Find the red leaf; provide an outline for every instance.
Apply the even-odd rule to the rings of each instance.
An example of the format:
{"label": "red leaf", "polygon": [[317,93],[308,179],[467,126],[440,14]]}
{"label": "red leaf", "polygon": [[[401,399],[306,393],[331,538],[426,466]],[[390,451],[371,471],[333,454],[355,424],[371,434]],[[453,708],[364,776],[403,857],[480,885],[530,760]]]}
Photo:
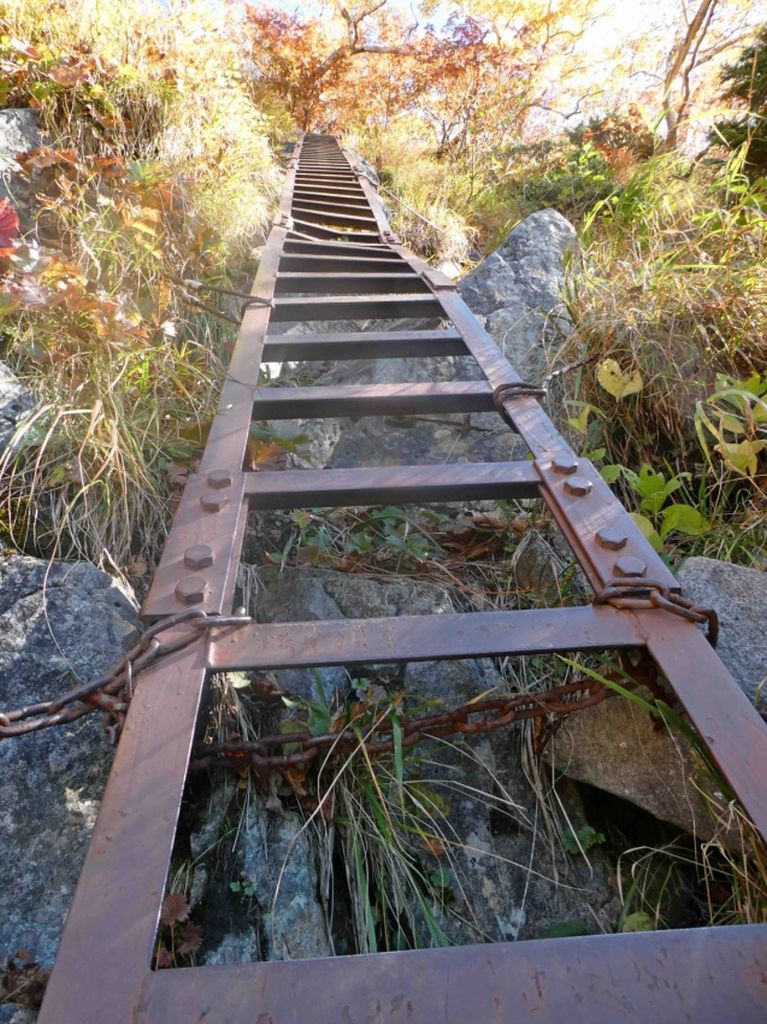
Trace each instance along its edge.
{"label": "red leaf", "polygon": [[0,200],[0,251],[2,255],[6,255],[13,251],[12,240],[20,234],[18,214],[6,197],[5,199]]}
{"label": "red leaf", "polygon": [[180,955],[187,955],[196,952],[201,946],[203,935],[203,927],[188,921],[181,932],[182,941],[177,950]]}
{"label": "red leaf", "polygon": [[155,965],[157,969],[165,969],[173,967],[173,960],[169,951],[163,946],[161,946],[157,953]]}
{"label": "red leaf", "polygon": [[178,922],[183,922],[187,920],[190,910],[185,894],[181,893],[171,893],[166,896],[163,901],[160,922],[165,925],[172,925]]}

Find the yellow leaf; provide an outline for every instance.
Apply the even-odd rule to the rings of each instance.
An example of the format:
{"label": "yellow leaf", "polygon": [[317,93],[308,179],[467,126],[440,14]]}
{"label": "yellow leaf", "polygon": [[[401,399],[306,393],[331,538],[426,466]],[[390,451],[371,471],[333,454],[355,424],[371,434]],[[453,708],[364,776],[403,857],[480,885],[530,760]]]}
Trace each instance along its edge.
{"label": "yellow leaf", "polygon": [[598,381],[602,388],[615,398],[620,399],[631,394],[638,393],[643,388],[643,380],[639,370],[633,371],[630,375],[624,374],[616,359],[606,359],[599,367],[597,375]]}
{"label": "yellow leaf", "polygon": [[767,448],[767,441],[759,440],[744,440],[738,443],[732,443],[722,442],[716,446],[726,463],[733,469],[746,476],[753,476],[757,470],[757,457],[761,451]]}

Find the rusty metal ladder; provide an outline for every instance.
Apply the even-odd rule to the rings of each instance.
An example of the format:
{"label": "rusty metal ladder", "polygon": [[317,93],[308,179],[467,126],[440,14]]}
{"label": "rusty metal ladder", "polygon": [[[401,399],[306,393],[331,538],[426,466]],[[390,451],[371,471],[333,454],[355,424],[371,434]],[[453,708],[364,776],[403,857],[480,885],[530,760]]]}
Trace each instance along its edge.
{"label": "rusty metal ladder", "polygon": [[[605,602],[582,607],[347,621],[219,626],[145,670],[140,676],[41,1012],[40,1024],[377,1024],[446,1024],[532,1020],[553,1024],[571,1016],[597,1024],[631,1021],[757,1022],[767,1020],[767,925],[545,940],[318,960],[153,971],[152,952],[205,679],[214,671],[627,649],[646,650],[668,682],[762,837],[767,835],[767,730],[698,627],[651,598],[678,592],[677,584],[590,462],[575,455],[448,280],[399,245],[367,176],[331,136],[307,135],[299,142],[290,161],[281,207],[266,245],[199,470],[187,484],[142,614],[149,623],[193,607],[214,616],[231,614],[247,510],[540,497],[548,506],[594,590]],[[534,461],[349,469],[248,472],[245,468],[247,439],[252,420],[488,411],[497,409],[527,444]],[[428,356],[472,355],[486,377],[483,381],[356,386],[263,388],[258,372],[262,362]],[[303,321],[396,319],[437,318],[442,327],[292,335],[269,334],[269,324]]]}

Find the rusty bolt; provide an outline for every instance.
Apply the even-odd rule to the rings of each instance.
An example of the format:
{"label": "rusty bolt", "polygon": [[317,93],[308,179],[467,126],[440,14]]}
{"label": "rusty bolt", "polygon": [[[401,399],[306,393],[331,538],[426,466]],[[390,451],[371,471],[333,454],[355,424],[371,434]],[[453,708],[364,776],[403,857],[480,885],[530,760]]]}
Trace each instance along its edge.
{"label": "rusty bolt", "polygon": [[597,543],[603,548],[610,550],[621,550],[626,544],[628,539],[625,533],[618,529],[606,527],[597,531],[596,535]]}
{"label": "rusty bolt", "polygon": [[572,495],[581,496],[585,496],[591,491],[593,484],[589,479],[581,476],[573,476],[565,480],[564,485],[566,491]]}
{"label": "rusty bolt", "polygon": [[644,575],[646,571],[646,564],[640,559],[633,556],[623,556],[618,559],[614,565],[614,574],[619,576],[628,577],[636,576],[640,577]]}
{"label": "rusty bolt", "polygon": [[189,605],[201,603],[205,597],[205,593],[208,588],[208,582],[204,577],[196,576],[189,576],[180,580],[176,587],[175,592],[177,598],[182,602]]}
{"label": "rusty bolt", "polygon": [[551,467],[554,472],[564,475],[569,475],[575,473],[578,467],[578,461],[572,456],[564,454],[560,454],[552,457]]}
{"label": "rusty bolt", "polygon": [[233,480],[231,472],[225,469],[217,469],[208,474],[207,482],[210,487],[217,489],[222,489],[231,486]]}
{"label": "rusty bolt", "polygon": [[209,545],[202,544],[190,546],[186,550],[184,556],[184,562],[187,567],[197,570],[212,566],[214,559],[212,548]]}
{"label": "rusty bolt", "polygon": [[216,512],[220,511],[229,503],[229,499],[226,495],[212,491],[208,491],[203,494],[200,499],[201,506],[205,511],[212,512]]}

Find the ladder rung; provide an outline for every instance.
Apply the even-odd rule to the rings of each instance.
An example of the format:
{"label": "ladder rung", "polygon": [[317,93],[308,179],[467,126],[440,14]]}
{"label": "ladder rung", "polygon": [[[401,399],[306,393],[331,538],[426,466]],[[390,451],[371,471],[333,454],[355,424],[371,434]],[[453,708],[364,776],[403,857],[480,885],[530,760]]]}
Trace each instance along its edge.
{"label": "ladder rung", "polygon": [[401,257],[378,239],[373,243],[367,243],[363,244],[338,240],[312,240],[293,237],[289,234],[284,244],[283,255],[299,254],[297,255],[346,256],[372,257],[400,263],[404,262]]}
{"label": "ladder rung", "polygon": [[266,336],[262,357],[263,361],[331,360],[466,355],[468,351],[460,334],[454,330],[416,330],[412,331],[338,333]]}
{"label": "ladder rung", "polygon": [[334,200],[319,200],[304,196],[299,196],[294,199],[292,207],[296,212],[331,213],[338,215],[350,213],[365,213],[370,214],[371,210],[370,206],[364,201],[359,202],[342,198],[338,198]]}
{"label": "ladder rung", "polygon": [[330,199],[347,198],[364,200],[365,196],[364,191],[358,186],[340,186],[331,190],[327,189],[321,189],[297,184],[292,195],[315,199]]}
{"label": "ladder rung", "polygon": [[382,416],[483,412],[494,411],[493,390],[486,381],[459,381],[451,382],[374,385],[340,385],[287,388],[259,388],[254,391],[253,419],[274,419]]}
{"label": "ladder rung", "polygon": [[334,255],[315,255],[286,252],[281,256],[279,265],[281,272],[306,272],[311,273],[335,270],[356,273],[368,273],[378,270],[382,273],[396,271],[398,266],[409,270],[409,264],[404,260],[370,256]]}
{"label": "ladder rung", "polygon": [[293,205],[292,210],[294,214],[310,218],[315,224],[327,224],[342,228],[346,226],[372,226],[378,224],[371,212],[370,216],[361,216],[340,211],[336,212],[305,206]]}
{"label": "ladder rung", "polygon": [[286,297],[275,299],[270,319],[274,322],[295,322],[305,320],[354,320],[358,319],[411,317],[412,318],[445,317],[444,311],[438,300],[431,295],[393,294],[395,295]]}
{"label": "ladder rung", "polygon": [[343,235],[345,239],[355,239],[359,242],[379,242],[380,238],[377,232],[354,231],[336,227],[329,227],[303,219],[293,218],[295,230],[318,239],[329,239],[333,240]]}
{"label": "ladder rung", "polygon": [[367,294],[375,293],[408,292],[426,292],[430,290],[425,281],[416,273],[348,273],[340,272],[318,273],[302,273],[280,272],[276,278],[275,294],[284,295],[291,293],[315,293],[327,295],[353,294],[363,291]]}
{"label": "ladder rung", "polygon": [[507,462],[401,466],[394,467],[251,472],[246,477],[245,491],[253,508],[270,509],[361,506],[368,505],[525,498],[538,496],[540,481],[531,462]]}
{"label": "ladder rung", "polygon": [[508,655],[628,648],[642,644],[632,618],[609,606],[585,606],[580,607],[484,612],[303,622],[264,624],[246,625],[217,639],[211,644],[210,667],[218,672],[248,669],[315,667],[340,664],[352,665]]}

